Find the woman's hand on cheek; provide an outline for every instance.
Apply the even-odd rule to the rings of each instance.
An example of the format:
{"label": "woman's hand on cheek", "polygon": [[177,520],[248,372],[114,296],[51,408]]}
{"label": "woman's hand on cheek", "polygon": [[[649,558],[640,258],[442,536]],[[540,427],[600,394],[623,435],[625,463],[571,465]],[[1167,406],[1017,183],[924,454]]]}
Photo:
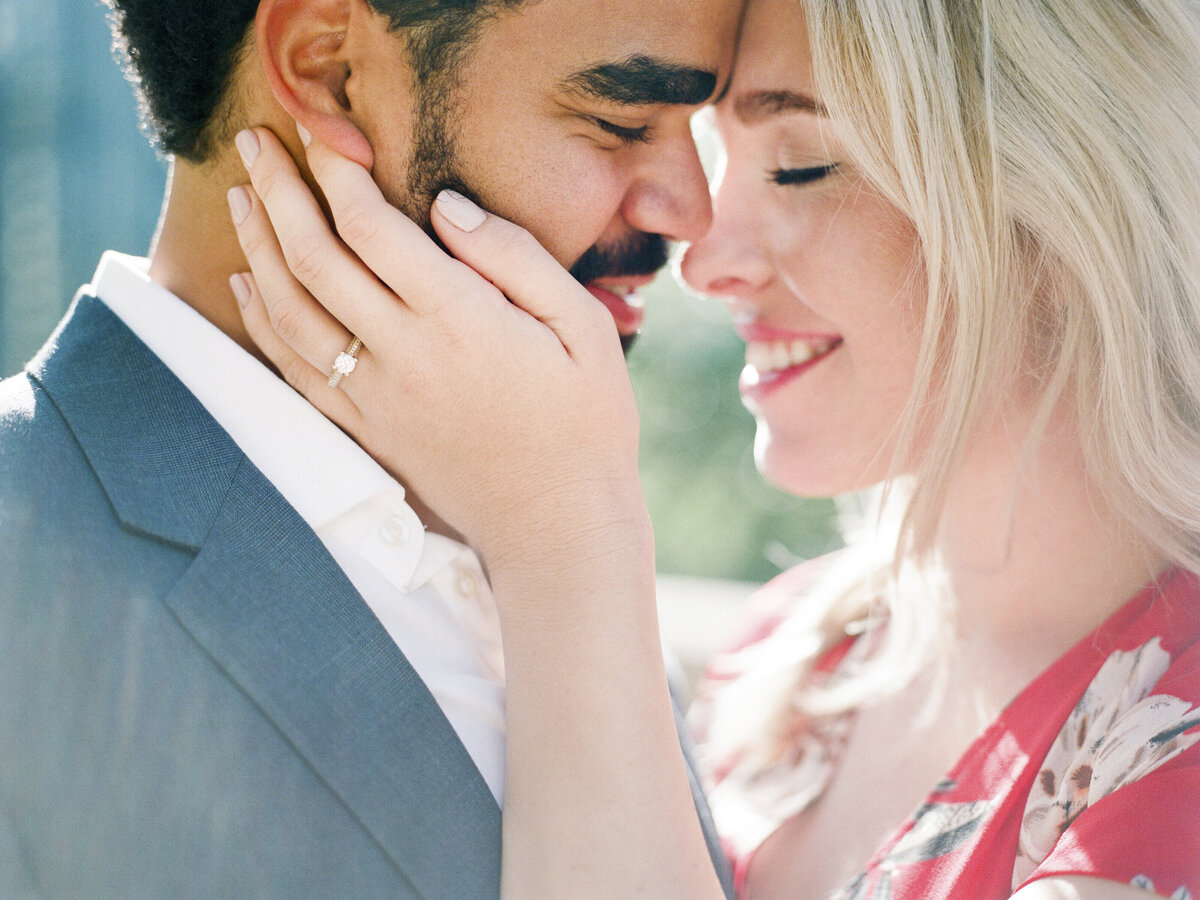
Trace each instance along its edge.
{"label": "woman's hand on cheek", "polygon": [[[569,553],[573,544],[645,517],[636,472],[637,418],[632,393],[611,316],[524,229],[485,213],[462,196],[443,191],[434,205],[432,223],[454,259],[384,198],[366,170],[316,141],[308,146],[308,162],[333,214],[336,235],[281,144],[264,128],[237,137],[254,188],[233,188],[229,203],[252,275],[235,275],[231,282],[249,335],[287,381],[479,547],[491,566],[508,557],[532,558],[549,549]],[[333,362],[356,336],[362,341],[356,368],[335,387],[328,385]]]}

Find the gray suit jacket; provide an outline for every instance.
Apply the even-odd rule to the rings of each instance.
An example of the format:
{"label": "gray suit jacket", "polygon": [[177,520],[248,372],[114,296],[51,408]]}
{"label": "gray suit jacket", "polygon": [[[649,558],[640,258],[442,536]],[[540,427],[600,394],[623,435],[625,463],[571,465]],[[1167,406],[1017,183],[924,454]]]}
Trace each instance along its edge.
{"label": "gray suit jacket", "polygon": [[[501,810],[430,693],[314,534],[187,390],[99,300],[82,295],[26,373],[0,384],[0,896],[99,897],[390,897],[463,900],[498,896]],[[724,867],[701,799],[697,800],[715,858]]]}

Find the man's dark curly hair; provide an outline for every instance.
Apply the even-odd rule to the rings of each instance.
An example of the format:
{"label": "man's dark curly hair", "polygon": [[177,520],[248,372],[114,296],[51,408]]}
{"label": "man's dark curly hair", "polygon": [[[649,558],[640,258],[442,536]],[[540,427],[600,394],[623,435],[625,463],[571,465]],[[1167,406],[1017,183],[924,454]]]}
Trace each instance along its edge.
{"label": "man's dark curly hair", "polygon": [[[103,0],[110,8],[115,48],[125,59],[127,73],[137,88],[144,120],[164,152],[195,162],[208,160],[216,143],[227,137],[232,73],[244,47],[258,7],[258,0]],[[523,0],[366,0],[375,11],[389,18],[393,30],[405,32],[418,89],[443,96],[465,49],[478,32],[481,21],[501,7],[515,7]],[[426,96],[424,104],[437,101]]]}

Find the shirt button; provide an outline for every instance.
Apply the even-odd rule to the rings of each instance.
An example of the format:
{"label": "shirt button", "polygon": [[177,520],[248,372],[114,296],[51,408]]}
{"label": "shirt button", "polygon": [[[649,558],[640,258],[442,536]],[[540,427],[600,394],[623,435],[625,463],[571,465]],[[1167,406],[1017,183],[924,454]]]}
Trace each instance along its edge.
{"label": "shirt button", "polygon": [[470,599],[476,596],[477,588],[477,580],[475,575],[470,572],[460,572],[456,580],[456,588],[460,596],[464,599]]}
{"label": "shirt button", "polygon": [[381,539],[389,545],[404,544],[410,539],[410,528],[403,518],[399,515],[388,518],[381,527],[380,531]]}

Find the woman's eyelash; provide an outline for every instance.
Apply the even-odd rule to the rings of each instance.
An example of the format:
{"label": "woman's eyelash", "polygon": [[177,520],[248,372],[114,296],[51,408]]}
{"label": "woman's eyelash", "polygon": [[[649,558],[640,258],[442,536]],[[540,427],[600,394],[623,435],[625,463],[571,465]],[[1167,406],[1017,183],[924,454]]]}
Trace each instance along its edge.
{"label": "woman's eyelash", "polygon": [[600,118],[593,118],[595,123],[601,130],[618,138],[625,144],[646,143],[650,141],[650,129],[648,125],[633,128],[621,126]]}
{"label": "woman's eyelash", "polygon": [[784,186],[795,185],[801,185],[813,182],[825,177],[833,172],[839,167],[837,163],[824,166],[805,168],[793,168],[772,170],[769,174],[769,180],[775,184]]}

